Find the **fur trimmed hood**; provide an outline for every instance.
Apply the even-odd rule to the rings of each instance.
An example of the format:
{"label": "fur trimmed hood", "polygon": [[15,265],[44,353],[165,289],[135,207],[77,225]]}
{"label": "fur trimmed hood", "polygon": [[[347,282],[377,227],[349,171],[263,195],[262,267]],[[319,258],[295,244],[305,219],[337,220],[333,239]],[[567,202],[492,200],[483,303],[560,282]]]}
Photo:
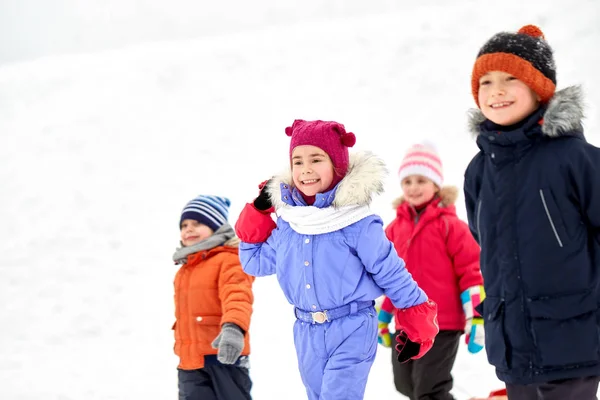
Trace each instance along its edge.
{"label": "fur trimmed hood", "polygon": [[226,242],[222,246],[234,248],[239,248],[241,241],[237,236],[234,236],[234,237],[230,239]]}
{"label": "fur trimmed hood", "polygon": [[[350,154],[350,159],[348,171],[337,187],[335,198],[332,203],[332,207],[339,207],[351,205],[370,205],[373,195],[383,193],[384,189],[384,180],[388,172],[383,160],[370,152],[359,152]],[[287,172],[276,176],[269,182],[268,189],[272,203],[277,210],[286,204],[282,199],[282,194],[281,185],[284,184],[293,187],[293,180],[289,167]]]}
{"label": "fur trimmed hood", "polygon": [[[437,195],[441,200],[438,207],[445,207],[449,206],[454,205],[458,197],[458,188],[454,186],[445,186],[440,189]],[[401,204],[405,202],[404,197],[402,196],[392,202],[393,209],[397,209]]]}
{"label": "fur trimmed hood", "polygon": [[[577,131],[582,132],[582,121],[584,117],[583,92],[581,86],[572,86],[556,92],[552,99],[551,99],[543,116],[542,133],[549,137],[557,137],[567,135],[571,132]],[[469,131],[476,137],[481,133],[480,126],[486,119],[480,109],[472,109],[468,111],[469,125]]]}

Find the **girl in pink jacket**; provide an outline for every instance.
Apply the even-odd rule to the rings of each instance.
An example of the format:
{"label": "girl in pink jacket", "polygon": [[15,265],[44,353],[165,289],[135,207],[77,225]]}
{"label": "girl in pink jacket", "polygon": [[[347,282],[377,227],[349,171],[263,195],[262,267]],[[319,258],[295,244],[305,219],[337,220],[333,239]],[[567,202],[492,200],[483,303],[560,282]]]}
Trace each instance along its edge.
{"label": "girl in pink jacket", "polygon": [[[454,399],[450,393],[453,382],[451,372],[457,353],[460,335],[465,331],[469,352],[476,353],[483,348],[483,322],[479,314],[474,309],[484,297],[479,261],[480,249],[470,232],[467,224],[457,217],[454,204],[458,191],[456,187],[443,186],[443,176],[441,159],[435,149],[429,145],[417,144],[409,149],[400,166],[399,173],[403,196],[393,203],[398,215],[386,229],[387,238],[392,241],[399,256],[405,260],[407,269],[421,288],[438,304],[438,320],[440,331],[430,352],[420,359],[400,364],[393,353],[392,358],[395,386],[398,391],[411,399]],[[389,299],[385,298],[379,313],[379,342],[388,348],[394,340],[402,340],[389,332],[388,326],[394,314],[398,317],[398,311],[393,306]]]}

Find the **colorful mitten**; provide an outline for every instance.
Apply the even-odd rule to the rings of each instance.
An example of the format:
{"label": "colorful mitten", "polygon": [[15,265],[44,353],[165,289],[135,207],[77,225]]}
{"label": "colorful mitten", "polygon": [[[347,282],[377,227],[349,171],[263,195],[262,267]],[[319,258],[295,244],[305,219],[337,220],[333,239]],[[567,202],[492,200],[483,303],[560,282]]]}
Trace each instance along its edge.
{"label": "colorful mitten", "polygon": [[389,312],[383,309],[383,304],[381,309],[376,308],[378,315],[378,343],[383,345],[385,347],[391,347],[392,339],[392,335],[389,331],[388,326],[392,319],[392,314]]}
{"label": "colorful mitten", "polygon": [[479,285],[471,287],[463,292],[461,295],[461,300],[466,319],[465,333],[466,335],[466,342],[468,346],[468,351],[473,354],[477,353],[483,349],[485,340],[485,336],[483,322],[483,318],[475,308],[485,299],[485,294],[483,286]]}
{"label": "colorful mitten", "polygon": [[436,336],[439,331],[439,326],[437,320],[437,304],[430,299],[424,303],[398,311],[397,318],[397,330],[401,332],[396,338],[397,343],[396,348],[398,354],[397,358],[399,362],[405,362],[411,359],[418,359],[424,356],[432,347]]}

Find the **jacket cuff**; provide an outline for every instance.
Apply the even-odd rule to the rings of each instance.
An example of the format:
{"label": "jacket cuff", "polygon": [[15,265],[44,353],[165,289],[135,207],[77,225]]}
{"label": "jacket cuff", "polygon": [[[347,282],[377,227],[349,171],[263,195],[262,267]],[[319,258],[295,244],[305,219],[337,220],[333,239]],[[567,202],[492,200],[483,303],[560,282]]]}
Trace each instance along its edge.
{"label": "jacket cuff", "polygon": [[415,306],[400,310],[397,314],[397,330],[404,331],[410,340],[417,343],[425,343],[429,341],[433,341],[439,331],[439,326],[437,320],[437,304],[429,298],[426,302]]}

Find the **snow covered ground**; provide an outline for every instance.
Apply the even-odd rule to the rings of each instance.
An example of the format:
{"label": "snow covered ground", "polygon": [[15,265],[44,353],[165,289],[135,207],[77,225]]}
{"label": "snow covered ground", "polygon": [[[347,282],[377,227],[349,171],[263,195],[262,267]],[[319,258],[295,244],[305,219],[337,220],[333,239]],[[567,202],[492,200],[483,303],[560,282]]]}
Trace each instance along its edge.
{"label": "snow covered ground", "polygon": [[[555,51],[559,88],[583,83],[587,102],[587,140],[600,146],[600,78],[597,74],[600,6],[596,0],[579,1],[576,8],[567,1],[508,1],[495,5],[473,1],[432,1],[406,5],[393,2],[290,2],[286,7],[260,2],[231,2],[226,18],[232,29],[216,28],[221,14],[214,13],[214,30],[193,39],[139,43],[118,49],[60,55],[0,66],[0,400],[176,399],[176,359],[172,352],[172,280],[176,269],[170,258],[178,242],[178,217],[183,204],[199,193],[227,195],[233,201],[230,220],[233,224],[245,202],[255,195],[257,183],[286,166],[288,140],[283,131],[296,118],[338,120],[357,135],[357,150],[369,149],[384,157],[394,172],[407,146],[424,138],[437,144],[444,160],[446,181],[461,187],[463,171],[477,148],[466,130],[466,110],[474,105],[470,92],[470,70],[479,47],[496,31],[515,30],[528,23],[540,24]],[[296,366],[292,337],[293,314],[273,277],[255,281],[256,304],[252,328],[252,373],[255,399],[306,399]],[[486,393],[499,385],[483,354],[470,355],[462,345],[455,369],[455,394],[458,400]],[[389,350],[380,348],[367,388],[366,398],[402,398],[393,388]],[[386,192],[373,206],[388,222],[395,216],[389,204],[400,192],[394,173],[390,174]],[[458,212],[464,217],[461,197]]]}

